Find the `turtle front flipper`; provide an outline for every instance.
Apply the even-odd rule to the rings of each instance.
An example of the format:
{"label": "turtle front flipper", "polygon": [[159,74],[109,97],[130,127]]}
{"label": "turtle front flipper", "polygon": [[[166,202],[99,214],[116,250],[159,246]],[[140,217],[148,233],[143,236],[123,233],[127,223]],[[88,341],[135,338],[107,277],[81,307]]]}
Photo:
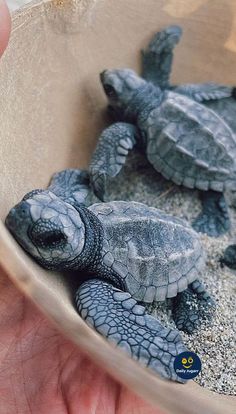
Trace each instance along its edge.
{"label": "turtle front flipper", "polygon": [[203,285],[199,280],[196,280],[190,284],[187,289],[177,295],[173,300],[173,306],[172,311],[174,320],[178,329],[183,331],[189,334],[191,334],[199,328],[202,319],[211,319],[213,312],[215,308],[215,304],[213,300],[210,296],[205,289]]}
{"label": "turtle front flipper", "polygon": [[108,177],[115,177],[120,171],[126,160],[128,153],[134,146],[137,142],[138,131],[136,127],[128,123],[118,122],[107,128],[103,131],[98,140],[98,144],[92,157],[89,169],[90,173],[91,184],[96,195],[103,202],[106,189],[106,182]]}
{"label": "turtle front flipper", "polygon": [[89,182],[89,175],[87,171],[78,169],[67,169],[56,173],[53,175],[48,189],[49,190],[61,199],[76,207],[77,206],[82,204],[87,206],[91,204],[91,193],[92,193]]}
{"label": "turtle front flipper", "polygon": [[142,77],[146,80],[151,82],[155,85],[159,86],[161,89],[165,89],[169,87],[169,79],[172,66],[173,56],[173,50],[176,45],[179,41],[181,37],[182,33],[182,29],[178,26],[169,26],[165,29],[155,34],[151,41],[146,49],[142,51]]}
{"label": "turtle front flipper", "polygon": [[95,328],[97,332],[126,351],[132,358],[139,361],[144,365],[153,370],[165,378],[180,382],[186,382],[177,376],[174,370],[174,362],[176,355],[187,350],[178,331],[163,327],[159,321],[150,315],[146,313],[145,308],[141,306],[133,299],[129,293],[119,290],[110,284],[98,279],[92,279],[83,283],[76,292],[75,301],[78,312],[89,325]]}
{"label": "turtle front flipper", "polygon": [[234,88],[233,87],[209,82],[210,83],[191,84],[187,84],[178,86],[173,89],[175,93],[178,93],[189,97],[198,102],[202,102],[212,100],[217,100],[232,97]]}
{"label": "turtle front flipper", "polygon": [[223,193],[218,192],[214,191],[207,191],[201,193],[202,211],[193,223],[193,228],[197,231],[202,233],[206,233],[209,237],[218,237],[226,233],[230,228],[230,220],[227,205]]}

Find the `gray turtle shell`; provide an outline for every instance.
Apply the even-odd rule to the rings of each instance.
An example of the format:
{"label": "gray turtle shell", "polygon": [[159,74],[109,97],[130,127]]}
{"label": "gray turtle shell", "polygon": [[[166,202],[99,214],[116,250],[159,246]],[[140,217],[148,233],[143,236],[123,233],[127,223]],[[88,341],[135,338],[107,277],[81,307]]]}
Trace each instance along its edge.
{"label": "gray turtle shell", "polygon": [[145,127],[147,139],[147,157],[156,170],[162,174],[165,178],[170,179],[178,185],[183,185],[189,188],[197,188],[201,190],[206,190],[210,189],[221,192],[227,189],[236,190],[236,137],[230,128],[216,113],[200,104],[187,97],[167,90],[160,106],[151,111],[145,123]]}
{"label": "gray turtle shell", "polygon": [[160,210],[149,207],[141,203],[133,202],[114,201],[102,204],[95,204],[88,208],[99,218],[104,230],[103,263],[125,279],[127,289],[136,300],[150,303],[154,301],[161,301],[176,296],[178,292],[185,290],[189,284],[196,279],[204,268],[205,259],[199,236],[185,221],[166,214]]}

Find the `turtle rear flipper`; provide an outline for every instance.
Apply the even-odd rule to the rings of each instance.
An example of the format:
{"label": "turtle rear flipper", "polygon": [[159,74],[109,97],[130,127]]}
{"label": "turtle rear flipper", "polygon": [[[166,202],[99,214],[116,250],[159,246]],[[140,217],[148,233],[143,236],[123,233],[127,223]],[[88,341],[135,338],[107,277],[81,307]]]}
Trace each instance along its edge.
{"label": "turtle rear flipper", "polygon": [[172,66],[173,56],[173,50],[176,45],[179,41],[181,37],[182,33],[182,29],[178,26],[169,26],[165,29],[161,31],[156,33],[146,49],[142,51],[142,77],[146,80],[151,82],[155,85],[160,87],[161,89],[165,89],[169,87],[169,79]]}
{"label": "turtle rear flipper", "polygon": [[92,157],[89,169],[90,169],[90,174],[91,184],[96,195],[103,202],[106,189],[106,182],[109,177],[115,177],[120,171],[126,160],[129,151],[133,148],[137,141],[137,136],[138,132],[136,127],[128,123],[117,122],[104,130],[99,138],[97,146]]}
{"label": "turtle rear flipper", "polygon": [[202,102],[212,100],[217,100],[232,97],[234,88],[230,86],[227,86],[215,83],[210,82],[208,83],[190,84],[186,84],[178,86],[173,88],[174,92],[177,93],[188,96],[197,102]]}
{"label": "turtle rear flipper", "polygon": [[200,325],[201,319],[211,319],[213,311],[215,308],[215,304],[213,300],[210,296],[205,289],[203,284],[197,279],[189,285],[187,289],[177,295],[173,300],[173,307],[172,311],[174,320],[178,329],[191,334],[198,329]]}
{"label": "turtle rear flipper", "polygon": [[139,361],[144,365],[153,370],[165,378],[181,382],[186,382],[177,376],[174,370],[174,361],[177,354],[187,351],[178,332],[178,331],[166,328],[156,319],[146,313],[145,308],[137,304],[128,292],[121,291],[114,287],[110,284],[98,279],[92,279],[82,284],[76,293],[75,301],[78,311],[84,320],[98,332],[110,341],[116,344],[127,352],[134,359]]}
{"label": "turtle rear flipper", "polygon": [[201,192],[202,211],[193,223],[193,227],[196,231],[207,234],[211,237],[218,237],[226,233],[230,228],[230,219],[226,202],[223,193],[218,192],[214,191]]}

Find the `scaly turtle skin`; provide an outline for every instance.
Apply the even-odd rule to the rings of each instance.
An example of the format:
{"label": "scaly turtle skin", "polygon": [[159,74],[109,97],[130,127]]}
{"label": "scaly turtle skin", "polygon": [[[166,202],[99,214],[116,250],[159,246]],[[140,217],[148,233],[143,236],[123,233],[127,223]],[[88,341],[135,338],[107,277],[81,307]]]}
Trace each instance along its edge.
{"label": "scaly turtle skin", "polygon": [[[156,35],[143,55],[143,76],[153,82],[148,82],[129,69],[104,71],[101,75],[101,80],[113,114],[127,122],[119,122],[104,130],[99,139],[97,147],[91,161],[90,170],[92,184],[95,192],[101,200],[104,197],[106,178],[116,176],[125,162],[128,153],[136,144],[140,147],[156,170],[166,178],[180,185],[201,190],[201,195],[203,210],[193,224],[196,230],[215,237],[225,233],[231,227],[226,204],[223,193],[227,189],[236,190],[236,137],[229,125],[215,112],[203,105],[207,99],[221,102],[232,95],[233,88],[210,83],[197,85],[185,85],[178,87],[171,87],[168,81],[172,58],[172,49],[179,39],[181,33],[179,28],[174,26]],[[158,76],[154,77],[156,66]]]}
{"label": "scaly turtle skin", "polygon": [[[82,282],[75,294],[75,304],[83,319],[109,340],[114,342],[127,351],[130,355],[166,378],[183,382],[176,374],[173,367],[175,356],[186,350],[178,331],[164,327],[159,321],[147,313],[137,302],[151,303],[155,300],[162,301],[168,298],[172,298],[173,316],[178,328],[190,333],[198,327],[201,317],[210,316],[210,310],[214,304],[198,277],[204,269],[204,256],[198,235],[188,224],[159,210],[140,203],[119,201],[107,203],[99,203],[86,207],[78,199],[79,186],[83,187],[84,202],[87,197],[85,190],[88,178],[80,170],[67,170],[56,175],[48,190],[36,190],[26,195],[21,202],[12,209],[6,219],[6,225],[19,243],[29,253],[45,268],[61,271],[69,270],[78,272],[78,277]],[[193,299],[197,302],[198,306],[190,306]]]}

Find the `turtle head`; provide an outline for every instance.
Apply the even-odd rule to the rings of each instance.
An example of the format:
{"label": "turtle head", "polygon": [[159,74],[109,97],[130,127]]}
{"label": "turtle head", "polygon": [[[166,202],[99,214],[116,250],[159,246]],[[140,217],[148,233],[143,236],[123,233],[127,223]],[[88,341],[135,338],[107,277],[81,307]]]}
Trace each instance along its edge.
{"label": "turtle head", "polygon": [[27,194],[20,203],[11,209],[6,219],[6,225],[14,237],[25,250],[25,251],[31,255],[45,268],[55,270],[62,270],[70,268],[70,262],[80,255],[83,249],[85,241],[85,228],[79,212],[71,205],[65,202],[48,190],[36,190]]}
{"label": "turtle head", "polygon": [[102,84],[110,105],[118,113],[124,111],[136,92],[140,89],[139,88],[145,85],[146,81],[137,75],[133,70],[129,69],[122,69],[118,70],[106,70],[101,73],[100,77]]}

